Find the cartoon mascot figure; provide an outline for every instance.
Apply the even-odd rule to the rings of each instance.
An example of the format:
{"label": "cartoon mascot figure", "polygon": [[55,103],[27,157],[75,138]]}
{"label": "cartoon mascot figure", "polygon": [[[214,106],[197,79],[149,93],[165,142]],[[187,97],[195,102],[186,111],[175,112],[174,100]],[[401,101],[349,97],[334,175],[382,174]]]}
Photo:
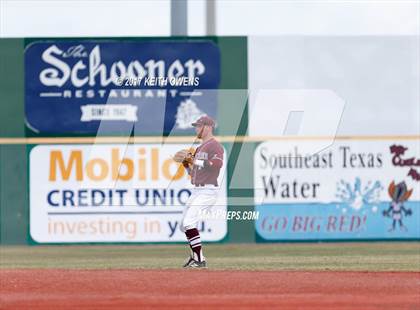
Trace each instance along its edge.
{"label": "cartoon mascot figure", "polygon": [[402,218],[403,220],[403,215],[408,216],[412,215],[412,210],[404,207],[403,203],[408,200],[412,193],[413,189],[408,190],[405,182],[402,182],[396,185],[394,181],[388,186],[388,193],[392,200],[390,205],[388,209],[383,211],[383,215],[387,217],[391,217],[393,220],[392,226],[388,231],[394,231],[396,227],[396,223],[399,223],[400,230],[407,231],[407,228],[403,225]]}

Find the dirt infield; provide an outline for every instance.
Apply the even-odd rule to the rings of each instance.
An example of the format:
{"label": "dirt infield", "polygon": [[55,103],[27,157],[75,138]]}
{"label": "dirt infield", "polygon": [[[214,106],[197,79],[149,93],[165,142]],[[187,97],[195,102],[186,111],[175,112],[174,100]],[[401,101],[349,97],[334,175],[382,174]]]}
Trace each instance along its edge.
{"label": "dirt infield", "polygon": [[109,308],[170,307],[175,308],[196,307],[200,308],[233,306],[240,307],[273,307],[285,309],[289,308],[358,309],[418,309],[420,305],[420,273],[412,272],[407,273],[403,272],[324,272],[250,271],[174,270],[98,270],[4,269],[0,271],[1,279],[1,309],[40,309],[63,308],[69,309],[84,308]]}

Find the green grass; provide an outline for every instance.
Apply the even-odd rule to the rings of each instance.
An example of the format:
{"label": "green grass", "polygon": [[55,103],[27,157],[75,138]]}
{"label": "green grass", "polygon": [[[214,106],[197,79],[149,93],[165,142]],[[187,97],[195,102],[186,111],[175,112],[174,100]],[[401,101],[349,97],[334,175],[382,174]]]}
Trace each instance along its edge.
{"label": "green grass", "polygon": [[[275,244],[205,245],[205,254],[211,269],[251,270],[308,270],[367,271],[420,271],[420,243],[416,242],[409,243],[335,243],[313,244]],[[179,268],[188,254],[186,245],[148,245],[144,246],[30,246],[0,246],[0,268],[70,268],[83,269],[148,268],[152,269]]]}

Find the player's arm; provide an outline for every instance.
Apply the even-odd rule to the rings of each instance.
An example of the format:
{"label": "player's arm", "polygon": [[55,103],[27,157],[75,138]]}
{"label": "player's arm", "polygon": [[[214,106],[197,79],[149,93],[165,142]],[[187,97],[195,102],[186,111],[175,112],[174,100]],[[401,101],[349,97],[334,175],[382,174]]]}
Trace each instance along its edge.
{"label": "player's arm", "polygon": [[192,170],[191,166],[189,162],[184,161],[183,163],[182,161],[182,164],[186,170],[189,175],[191,175]]}

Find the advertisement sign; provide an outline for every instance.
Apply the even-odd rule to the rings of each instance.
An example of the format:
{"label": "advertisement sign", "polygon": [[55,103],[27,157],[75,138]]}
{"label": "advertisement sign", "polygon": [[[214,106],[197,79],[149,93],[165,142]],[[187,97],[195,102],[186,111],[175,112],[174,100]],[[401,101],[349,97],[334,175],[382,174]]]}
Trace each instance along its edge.
{"label": "advertisement sign", "polygon": [[69,134],[74,133],[95,134],[99,132],[105,134],[113,133],[130,135],[132,129],[141,134],[184,133],[193,133],[191,123],[204,114],[217,118],[217,90],[220,80],[220,50],[212,41],[176,41],[136,42],[93,40],[81,41],[42,41],[33,43],[25,48],[25,109],[27,125],[33,131],[39,133]]}
{"label": "advertisement sign", "polygon": [[257,233],[263,240],[301,240],[378,239],[420,239],[420,182],[418,177],[420,172],[419,141],[414,139],[397,141],[377,140],[352,140],[336,141],[328,148],[314,153],[316,141],[275,141],[265,142],[258,146],[254,155],[254,165],[255,203],[260,215],[255,224]]}
{"label": "advertisement sign", "polygon": [[[183,166],[173,161],[172,156],[186,145],[173,145],[147,144],[113,145],[37,145],[30,151],[30,232],[32,239],[39,243],[72,242],[162,242],[185,241],[185,235],[180,229],[180,222],[185,204],[191,193],[191,185],[189,177]],[[219,241],[227,234],[227,224],[225,219],[207,219],[199,223],[198,228],[204,241]],[[226,212],[226,185],[223,172],[226,165],[225,163],[219,177],[220,188],[216,204],[212,207],[214,211]]]}

